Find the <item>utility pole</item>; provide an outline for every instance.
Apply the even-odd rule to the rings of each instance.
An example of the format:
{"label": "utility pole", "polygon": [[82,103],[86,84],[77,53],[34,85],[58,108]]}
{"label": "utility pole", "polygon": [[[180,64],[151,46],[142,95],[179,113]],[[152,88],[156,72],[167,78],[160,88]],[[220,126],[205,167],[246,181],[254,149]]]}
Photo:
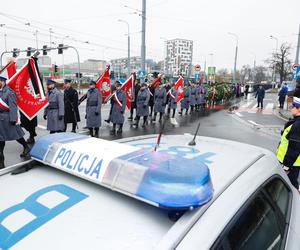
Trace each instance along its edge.
{"label": "utility pole", "polygon": [[299,62],[299,57],[300,43],[300,25],[299,25],[298,40],[296,53],[295,64],[298,64]]}
{"label": "utility pole", "polygon": [[141,13],[142,21],[142,32],[141,55],[141,72],[142,70],[145,74],[145,68],[146,50],[146,40],[145,42],[146,34],[146,0],[142,0],[142,15]]}

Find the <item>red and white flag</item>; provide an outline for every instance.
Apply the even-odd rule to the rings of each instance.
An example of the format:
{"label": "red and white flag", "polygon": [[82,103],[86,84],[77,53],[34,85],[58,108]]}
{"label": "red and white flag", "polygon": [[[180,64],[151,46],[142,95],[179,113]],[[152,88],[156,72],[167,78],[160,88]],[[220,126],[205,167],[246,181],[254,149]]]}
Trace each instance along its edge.
{"label": "red and white flag", "polygon": [[126,96],[126,105],[128,109],[131,109],[131,102],[133,102],[134,98],[134,89],[135,73],[132,73],[128,79],[125,82],[122,86],[121,89],[125,92]]}
{"label": "red and white flag", "polygon": [[[8,79],[12,77],[16,72],[16,66],[14,61],[11,61],[7,63],[7,65],[0,70],[0,76],[2,76]],[[9,110],[9,106],[0,98],[0,108],[4,110]]]}
{"label": "red and white flag", "polygon": [[161,78],[159,75],[159,77],[153,80],[153,82],[149,85],[150,86],[148,87],[153,86],[155,89],[159,87],[159,83],[161,82]]}
{"label": "red and white flag", "polygon": [[16,66],[14,61],[9,61],[11,62],[8,62],[6,66],[0,70],[0,75],[8,79],[10,79],[16,72]]}
{"label": "red and white flag", "polygon": [[102,103],[105,103],[105,99],[106,101],[107,97],[109,97],[111,93],[110,84],[110,78],[109,71],[110,67],[108,64],[105,71],[99,78],[96,82],[96,88],[100,91],[102,92]]}
{"label": "red and white flag", "polygon": [[31,57],[26,65],[25,65],[15,74],[8,80],[7,85],[15,92],[17,100],[17,104],[19,108],[28,119],[31,120],[36,116],[41,109],[45,108],[48,104],[48,99],[45,95],[43,87],[39,73],[38,68],[37,62],[35,58]]}
{"label": "red and white flag", "polygon": [[178,92],[177,98],[176,102],[182,102],[180,101],[184,98],[183,83],[183,76],[181,75],[180,74],[179,78],[175,84],[174,87]]}

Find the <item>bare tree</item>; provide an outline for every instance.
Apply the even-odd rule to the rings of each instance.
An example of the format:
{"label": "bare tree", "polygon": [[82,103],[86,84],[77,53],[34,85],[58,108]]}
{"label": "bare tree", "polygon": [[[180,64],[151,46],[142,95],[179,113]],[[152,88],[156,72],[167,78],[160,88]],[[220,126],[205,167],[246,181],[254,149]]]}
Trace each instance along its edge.
{"label": "bare tree", "polygon": [[283,43],[280,47],[279,51],[274,53],[273,53],[271,58],[267,60],[267,64],[268,62],[270,66],[270,68],[275,69],[275,73],[278,73],[280,76],[280,82],[285,81],[290,73],[291,61],[289,57],[291,52],[291,45],[287,44],[288,43]]}
{"label": "bare tree", "polygon": [[245,82],[250,80],[251,78],[251,74],[252,70],[250,65],[243,65],[241,70],[240,71],[240,80],[242,83],[246,83]]}
{"label": "bare tree", "polygon": [[267,68],[263,66],[257,66],[255,69],[255,83],[261,83],[262,81],[266,81],[267,79]]}

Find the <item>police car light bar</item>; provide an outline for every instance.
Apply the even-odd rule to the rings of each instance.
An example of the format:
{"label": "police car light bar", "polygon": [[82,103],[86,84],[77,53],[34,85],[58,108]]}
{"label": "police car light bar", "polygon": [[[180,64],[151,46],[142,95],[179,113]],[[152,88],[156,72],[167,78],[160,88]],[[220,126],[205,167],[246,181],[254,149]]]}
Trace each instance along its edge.
{"label": "police car light bar", "polygon": [[30,153],[32,158],[52,167],[56,168],[113,190],[127,195],[155,206],[167,209],[188,209],[200,206],[206,203],[212,198],[213,190],[209,170],[206,165],[198,160],[190,160],[188,161],[184,158],[156,151],[142,149],[131,145],[98,139],[72,133],[60,133],[45,136],[39,139],[33,147]]}

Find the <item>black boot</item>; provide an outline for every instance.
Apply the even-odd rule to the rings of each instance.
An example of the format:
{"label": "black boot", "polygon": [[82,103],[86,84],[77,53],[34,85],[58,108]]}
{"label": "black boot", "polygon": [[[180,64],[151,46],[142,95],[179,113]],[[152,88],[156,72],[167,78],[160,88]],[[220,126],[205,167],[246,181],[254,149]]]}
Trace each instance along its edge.
{"label": "black boot", "polygon": [[1,169],[5,168],[4,159],[4,157],[3,152],[0,152],[0,169]]}
{"label": "black boot", "polygon": [[25,158],[30,158],[29,151],[30,153],[30,147],[29,149],[28,145],[24,147],[23,150],[23,151],[20,155],[20,157]]}
{"label": "black boot", "polygon": [[95,128],[95,137],[98,138],[99,138],[99,128]]}
{"label": "black boot", "polygon": [[30,136],[27,140],[26,142],[29,144],[34,144],[35,142],[35,141],[34,137],[32,137]]}
{"label": "black boot", "polygon": [[123,124],[120,124],[118,129],[117,132],[118,135],[122,134],[122,128]]}
{"label": "black boot", "polygon": [[93,128],[89,128],[89,134],[92,138],[94,136],[93,133]]}

